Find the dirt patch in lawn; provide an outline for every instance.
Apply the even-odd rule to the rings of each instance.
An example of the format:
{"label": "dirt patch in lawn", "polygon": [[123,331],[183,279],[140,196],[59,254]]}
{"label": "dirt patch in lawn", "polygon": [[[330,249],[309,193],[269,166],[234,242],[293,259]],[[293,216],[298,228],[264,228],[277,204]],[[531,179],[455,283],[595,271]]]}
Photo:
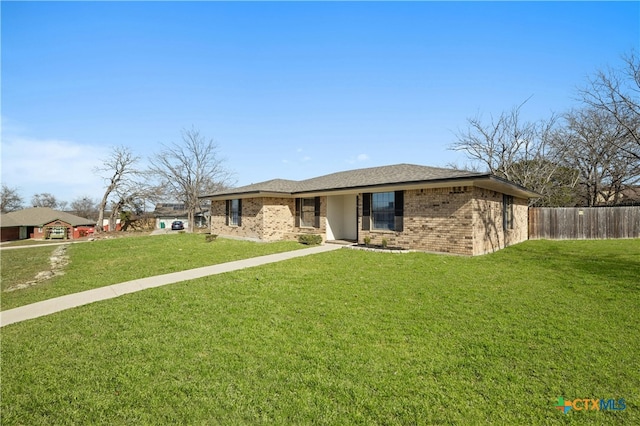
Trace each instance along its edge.
{"label": "dirt patch in lawn", "polygon": [[67,253],[68,244],[57,246],[50,257],[50,269],[48,270],[39,272],[32,280],[9,287],[4,290],[6,292],[10,292],[27,288],[38,284],[60,275],[64,275],[64,267],[70,262]]}

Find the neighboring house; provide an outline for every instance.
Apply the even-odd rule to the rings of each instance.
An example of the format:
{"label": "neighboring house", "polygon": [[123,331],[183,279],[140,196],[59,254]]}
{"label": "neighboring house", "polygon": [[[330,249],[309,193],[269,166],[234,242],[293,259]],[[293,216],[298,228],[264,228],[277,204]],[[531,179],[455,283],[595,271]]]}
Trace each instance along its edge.
{"label": "neighboring house", "polygon": [[625,189],[621,192],[621,200],[618,205],[622,205],[631,206],[640,205],[640,186],[632,186],[634,187],[629,187]]}
{"label": "neighboring house", "polygon": [[[160,203],[155,206],[153,214],[156,219],[156,229],[170,229],[173,221],[179,220],[183,222],[185,229],[188,228],[188,212],[185,207],[184,203]],[[194,218],[196,228],[202,228],[207,226],[208,220],[208,210],[197,211]]]}
{"label": "neighboring house", "polygon": [[[108,232],[110,231],[110,219],[106,218],[108,219],[103,219],[103,231]],[[120,231],[122,228],[121,224],[121,220],[122,219],[118,218],[116,220],[115,231]],[[105,212],[105,216],[106,214],[108,212]]]}
{"label": "neighboring house", "polygon": [[95,221],[45,207],[35,207],[0,215],[1,241],[10,241],[30,238],[37,239],[76,239],[94,233]]}
{"label": "neighboring house", "polygon": [[404,164],[339,172],[301,181],[277,179],[223,191],[201,197],[211,200],[211,232],[219,235],[271,241],[296,238],[302,234],[319,234],[325,240],[347,240],[363,244],[366,238],[373,244],[382,244],[383,238],[390,247],[478,256],[528,239],[528,199],[540,196],[520,186],[490,174]]}
{"label": "neighboring house", "polygon": [[630,186],[620,191],[617,195],[617,200],[614,195],[610,195],[608,198],[599,193],[597,197],[597,202],[596,206],[633,206],[640,205],[640,186]]}

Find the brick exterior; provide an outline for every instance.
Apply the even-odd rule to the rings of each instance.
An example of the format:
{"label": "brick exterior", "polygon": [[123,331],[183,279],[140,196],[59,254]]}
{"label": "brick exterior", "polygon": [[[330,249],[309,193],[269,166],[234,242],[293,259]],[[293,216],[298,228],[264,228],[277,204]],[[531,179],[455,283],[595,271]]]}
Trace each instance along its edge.
{"label": "brick exterior", "polygon": [[306,227],[295,227],[295,198],[282,198],[262,197],[242,199],[242,212],[240,226],[226,226],[226,201],[212,201],[211,208],[211,233],[227,236],[256,239],[264,241],[295,240],[299,234],[317,234],[322,235],[324,240],[326,236],[326,197],[320,197],[320,228]]}
{"label": "brick exterior", "polygon": [[364,244],[364,238],[369,235],[372,244],[380,244],[383,238],[387,240],[388,245],[411,249],[429,251],[462,254],[473,254],[473,235],[472,231],[473,213],[472,192],[468,190],[464,191],[455,191],[451,188],[439,188],[435,189],[405,190],[404,203],[403,232],[368,230],[362,230],[362,194],[359,198],[359,242]]}
{"label": "brick exterior", "polygon": [[[513,204],[513,229],[503,230],[503,194],[493,191],[470,186],[458,187],[404,190],[403,231],[362,230],[362,193],[358,197],[358,243],[364,243],[365,236],[371,237],[371,244],[381,244],[385,238],[388,246],[427,251],[467,255],[479,255],[492,252],[527,239],[528,228],[527,217],[528,213],[527,200],[515,198]],[[291,240],[304,233],[319,234],[326,240],[327,196],[320,198],[320,228],[295,227],[295,198],[250,198],[242,200],[241,226],[225,226],[225,201],[212,201],[211,232],[220,235],[257,239],[265,241]]]}
{"label": "brick exterior", "polygon": [[515,198],[513,205],[513,228],[504,230],[503,225],[503,194],[488,190],[475,188],[474,207],[474,246],[473,255],[479,255],[496,251],[510,245],[524,241],[528,239],[528,205],[527,200]]}

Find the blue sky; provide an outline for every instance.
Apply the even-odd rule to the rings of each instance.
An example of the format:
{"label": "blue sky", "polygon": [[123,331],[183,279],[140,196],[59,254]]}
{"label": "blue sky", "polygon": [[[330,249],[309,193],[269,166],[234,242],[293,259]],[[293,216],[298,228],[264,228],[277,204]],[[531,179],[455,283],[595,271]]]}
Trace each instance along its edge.
{"label": "blue sky", "polygon": [[242,185],[275,178],[304,179],[341,170],[399,163],[411,163],[438,166],[466,162],[462,155],[448,149],[470,116],[498,114],[531,97],[523,111],[525,119],[543,119],[577,105],[576,91],[597,68],[620,65],[620,56],[640,46],[640,2],[347,2],[109,2],[1,2],[2,83],[2,182],[18,189],[27,203],[35,193],[50,192],[66,202],[85,195],[98,199],[105,190],[102,181],[91,171],[114,145],[126,145],[142,158],[179,139],[181,129],[194,127],[219,144],[219,152]]}

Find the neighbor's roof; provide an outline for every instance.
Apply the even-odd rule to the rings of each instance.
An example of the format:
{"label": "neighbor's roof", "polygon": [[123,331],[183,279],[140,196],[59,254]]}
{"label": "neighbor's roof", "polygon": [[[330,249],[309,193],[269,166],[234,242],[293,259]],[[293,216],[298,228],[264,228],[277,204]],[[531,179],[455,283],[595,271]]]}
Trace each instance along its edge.
{"label": "neighbor's roof", "polygon": [[396,165],[384,166],[344,171],[300,181],[276,179],[217,192],[201,198],[222,199],[229,196],[242,196],[247,197],[271,194],[279,194],[292,196],[313,193],[353,190],[365,190],[369,188],[376,188],[422,184],[438,185],[458,181],[462,184],[466,183],[497,190],[528,198],[537,197],[537,194],[513,183],[489,174],[409,164],[398,164]]}
{"label": "neighbor's roof", "polygon": [[[154,217],[159,218],[188,218],[188,210],[185,209],[184,203],[160,203],[156,205],[154,210],[152,213]],[[202,215],[208,212],[208,209],[201,209],[195,212],[196,216]]]}
{"label": "neighbor's roof", "polygon": [[4,214],[0,216],[0,227],[30,226],[41,226],[56,220],[60,220],[73,226],[88,225],[95,225],[95,221],[77,216],[64,212],[45,207],[34,207]]}

